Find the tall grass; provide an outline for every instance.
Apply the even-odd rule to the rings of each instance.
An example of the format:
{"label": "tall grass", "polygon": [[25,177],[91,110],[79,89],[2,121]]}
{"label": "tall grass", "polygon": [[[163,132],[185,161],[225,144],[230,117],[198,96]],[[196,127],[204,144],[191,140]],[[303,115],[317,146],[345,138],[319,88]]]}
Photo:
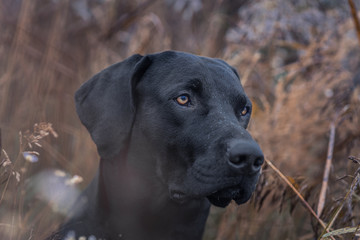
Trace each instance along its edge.
{"label": "tall grass", "polygon": [[[0,5],[0,34],[0,119],[1,137],[0,176],[0,239],[42,239],[59,225],[66,217],[63,210],[69,205],[60,205],[55,199],[62,196],[42,186],[57,187],[61,181],[75,194],[87,185],[97,168],[98,159],[95,147],[86,131],[81,125],[75,113],[73,94],[80,84],[101,69],[134,53],[144,54],[169,49],[181,50],[225,59],[238,69],[246,91],[253,101],[254,111],[249,129],[262,148],[270,164],[266,164],[256,192],[249,203],[239,206],[231,205],[225,210],[213,208],[208,223],[204,239],[317,239],[327,232],[328,236],[337,239],[358,239],[359,213],[359,180],[358,174],[360,151],[360,67],[360,51],[350,7],[345,1],[246,1],[188,1],[182,0],[160,1],[69,1],[23,1],[1,0]],[[328,153],[330,138],[334,140],[330,158]],[[324,179],[324,170],[329,172],[328,180]],[[316,220],[309,208],[319,215]],[[330,134],[331,123],[335,134]],[[326,194],[320,194],[323,185]],[[43,189],[47,189],[49,194],[44,194]],[[318,211],[319,204],[323,210]]]}

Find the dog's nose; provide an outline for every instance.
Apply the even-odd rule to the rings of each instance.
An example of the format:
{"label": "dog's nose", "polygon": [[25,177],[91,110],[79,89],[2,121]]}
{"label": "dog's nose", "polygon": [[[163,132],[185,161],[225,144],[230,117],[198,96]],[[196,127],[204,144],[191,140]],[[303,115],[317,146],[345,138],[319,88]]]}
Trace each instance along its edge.
{"label": "dog's nose", "polygon": [[260,170],[261,166],[264,162],[264,157],[262,152],[259,146],[255,141],[251,140],[247,141],[243,140],[238,140],[230,143],[228,149],[229,153],[229,157],[228,162],[232,170],[238,171],[242,173],[246,173],[251,174],[256,172]]}

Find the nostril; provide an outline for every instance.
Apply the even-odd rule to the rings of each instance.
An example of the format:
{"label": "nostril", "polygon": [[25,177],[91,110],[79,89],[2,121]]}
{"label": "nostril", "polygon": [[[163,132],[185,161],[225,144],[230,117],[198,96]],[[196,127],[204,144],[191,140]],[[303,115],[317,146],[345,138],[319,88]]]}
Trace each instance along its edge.
{"label": "nostril", "polygon": [[247,155],[234,155],[236,156],[231,156],[230,158],[230,162],[234,164],[239,165],[246,163],[247,159]]}
{"label": "nostril", "polygon": [[251,141],[242,141],[236,140],[238,141],[230,142],[228,150],[228,162],[230,169],[239,173],[249,173],[249,174],[257,172],[260,170],[261,166],[264,162],[264,158],[261,150],[255,142]]}
{"label": "nostril", "polygon": [[256,168],[261,167],[261,166],[264,162],[264,158],[263,157],[259,157],[255,159],[254,164],[253,164]]}
{"label": "nostril", "polygon": [[252,171],[259,171],[261,167],[264,162],[264,157],[262,156],[260,157],[258,157],[254,160],[252,169],[254,170]]}

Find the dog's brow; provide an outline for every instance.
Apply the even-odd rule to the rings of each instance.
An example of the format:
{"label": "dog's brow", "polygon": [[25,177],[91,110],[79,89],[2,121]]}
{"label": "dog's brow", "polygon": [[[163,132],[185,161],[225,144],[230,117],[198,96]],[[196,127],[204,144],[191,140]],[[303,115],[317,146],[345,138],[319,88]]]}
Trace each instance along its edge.
{"label": "dog's brow", "polygon": [[188,89],[192,90],[196,92],[197,92],[201,91],[202,87],[202,84],[200,80],[198,79],[192,79],[189,81],[188,82],[185,87]]}
{"label": "dog's brow", "polygon": [[172,99],[174,96],[175,95],[179,93],[179,91],[187,91],[202,95],[203,89],[203,85],[201,81],[197,78],[193,78],[189,80],[184,80],[174,84],[170,86],[170,88],[166,91],[164,92],[168,92],[170,94],[170,98],[168,99]]}
{"label": "dog's brow", "polygon": [[235,99],[235,104],[237,105],[244,106],[247,102],[247,97],[246,99],[245,95],[241,94],[238,94]]}

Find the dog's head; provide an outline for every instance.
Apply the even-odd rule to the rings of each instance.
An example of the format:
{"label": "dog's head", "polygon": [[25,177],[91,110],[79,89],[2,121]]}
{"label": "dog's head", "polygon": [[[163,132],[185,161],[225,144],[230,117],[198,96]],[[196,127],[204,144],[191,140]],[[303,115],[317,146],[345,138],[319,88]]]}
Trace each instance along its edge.
{"label": "dog's head", "polygon": [[86,126],[98,148],[98,152],[104,161],[117,155],[124,150],[134,154],[128,156],[130,161],[138,165],[148,166],[149,175],[156,175],[168,188],[170,198],[179,203],[190,199],[207,197],[213,205],[225,207],[233,199],[239,204],[246,202],[250,197],[255,187],[264,158],[258,145],[246,130],[251,115],[251,104],[242,87],[236,71],[222,60],[202,57],[180,52],[169,51],[145,56],[135,55],[118,64],[113,65],[96,75],[82,86],[76,94],[76,108],[82,123]]}

